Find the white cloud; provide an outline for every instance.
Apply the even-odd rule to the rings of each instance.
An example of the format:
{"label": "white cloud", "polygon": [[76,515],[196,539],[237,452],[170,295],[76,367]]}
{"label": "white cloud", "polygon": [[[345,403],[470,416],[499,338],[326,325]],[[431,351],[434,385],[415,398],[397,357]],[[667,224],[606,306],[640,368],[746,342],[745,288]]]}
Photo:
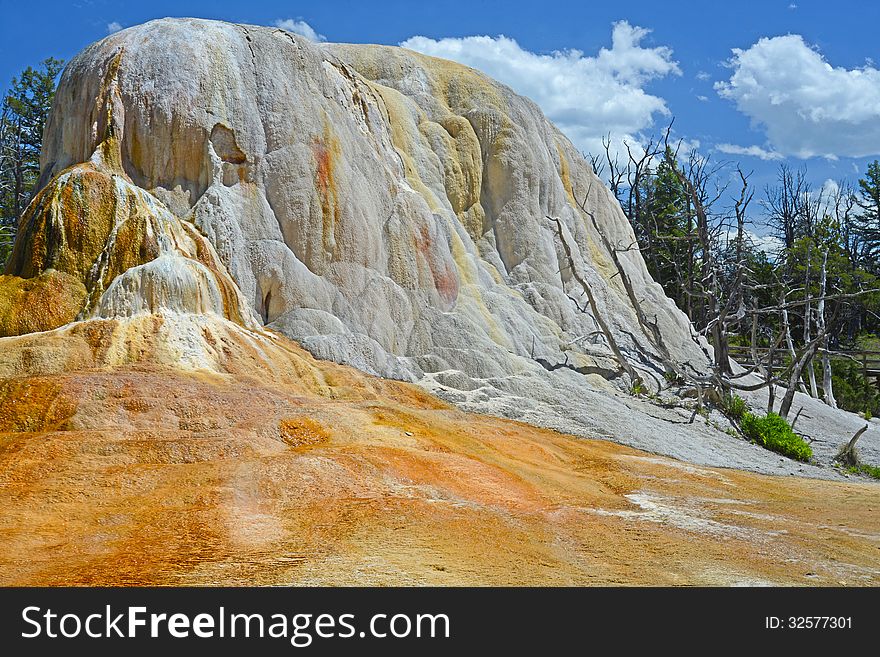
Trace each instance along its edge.
{"label": "white cloud", "polygon": [[112,34],[119,31],[123,29],[123,27],[120,23],[116,21],[112,21],[106,25],[107,33]]}
{"label": "white cloud", "polygon": [[761,235],[753,231],[747,230],[745,236],[757,250],[764,252],[767,256],[773,256],[779,253],[782,249],[783,243],[779,238],[772,235]]}
{"label": "white cloud", "polygon": [[[774,256],[782,250],[783,243],[780,239],[772,235],[766,234],[760,234],[745,227],[743,235],[744,242],[749,244],[754,248],[765,253],[768,256]],[[728,229],[726,237],[728,244],[733,244],[737,237],[737,229],[733,227]]]}
{"label": "white cloud", "polygon": [[611,48],[602,48],[594,57],[577,50],[555,51],[549,54],[539,54],[525,50],[513,39],[506,37],[476,36],[435,40],[419,35],[402,42],[401,46],[430,55],[454,60],[478,69],[534,100],[551,120],[582,150],[598,153],[602,150],[601,137],[610,133],[616,139],[628,138],[630,142],[638,141],[631,136],[650,127],[656,115],[665,116],[670,114],[664,99],[646,92],[643,87],[653,79],[682,74],[668,47],[644,47],[640,44],[650,31],[622,21],[613,24]]}
{"label": "white cloud", "polygon": [[839,182],[829,178],[824,181],[819,189],[811,191],[812,199],[816,202],[820,202],[819,216],[830,215],[834,215],[836,202],[841,199],[838,198],[842,191],[846,193],[847,189],[842,190]]}
{"label": "white cloud", "polygon": [[723,153],[761,158],[761,160],[770,161],[784,159],[780,153],[770,150],[768,150],[756,145],[746,147],[727,143],[720,143],[715,146],[716,149]]}
{"label": "white cloud", "polygon": [[675,140],[670,139],[670,144],[681,156],[689,156],[690,153],[699,151],[701,144],[700,139],[693,139],[691,140],[683,138]]}
{"label": "white cloud", "polygon": [[828,177],[823,183],[820,192],[823,198],[827,199],[835,197],[840,191],[840,187],[838,182]]}
{"label": "white cloud", "polygon": [[702,95],[698,95],[696,96],[697,100],[698,100],[702,102],[706,102],[709,100],[707,96]]}
{"label": "white cloud", "polygon": [[792,3],[788,5],[788,9],[790,10],[794,10],[798,8],[798,5],[794,3]]}
{"label": "white cloud", "polygon": [[701,81],[705,81],[710,80],[711,76],[710,74],[706,72],[701,70],[695,75],[696,79],[700,80]]}
{"label": "white cloud", "polygon": [[296,20],[288,18],[289,19],[278,19],[273,22],[275,26],[287,31],[307,38],[316,42],[321,42],[326,40],[325,36],[316,32],[308,23],[303,20]]}
{"label": "white cloud", "polygon": [[868,65],[857,70],[831,66],[820,53],[808,46],[799,34],[778,37],[763,38],[746,50],[734,49],[729,65],[734,70],[728,82],[716,82],[715,87],[720,96],[732,100],[740,111],[751,118],[754,125],[763,127],[770,145],[782,155],[804,158],[818,156],[834,159],[838,157],[863,157],[880,153],[880,70]]}

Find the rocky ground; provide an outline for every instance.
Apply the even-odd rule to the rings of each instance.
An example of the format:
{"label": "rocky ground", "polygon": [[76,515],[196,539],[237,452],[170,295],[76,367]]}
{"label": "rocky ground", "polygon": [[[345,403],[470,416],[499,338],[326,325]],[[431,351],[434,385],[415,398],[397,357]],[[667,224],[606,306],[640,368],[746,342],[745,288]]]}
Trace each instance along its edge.
{"label": "rocky ground", "polygon": [[100,346],[113,326],[89,322],[39,336],[7,339],[0,369],[25,361],[44,373],[4,377],[0,389],[0,585],[243,584],[429,584],[458,585],[710,584],[879,585],[880,581],[880,487],[866,481],[835,482],[792,476],[771,476],[688,464],[604,441],[583,439],[507,420],[463,412],[410,385],[370,377],[353,369],[319,361],[280,336],[263,343],[229,324],[226,335],[214,327],[210,340],[230,347],[222,375],[157,365],[152,340],[138,341],[131,330],[124,342],[139,361],[113,365]]}
{"label": "rocky ground", "polygon": [[[813,463],[800,463],[764,449],[730,432],[731,424],[720,412],[714,411],[705,416],[693,414],[694,400],[677,397],[666,392],[659,396],[633,396],[607,385],[592,387],[581,374],[568,370],[553,372],[555,386],[527,371],[510,377],[479,380],[451,371],[427,375],[420,382],[427,390],[465,410],[509,418],[589,438],[603,438],[653,453],[677,458],[701,465],[742,469],[765,474],[797,476],[844,480],[853,476],[835,467],[834,459],[838,450],[867,422],[856,414],[831,408],[805,394],[797,393],[791,412],[792,419],[801,411],[795,427],[811,445],[814,455]],[[859,438],[858,449],[865,463],[880,465],[880,423],[871,420],[868,431]],[[767,391],[742,393],[754,412],[762,414],[766,411]]]}
{"label": "rocky ground", "polygon": [[[72,59],[61,79],[42,154],[42,188],[23,218],[0,294],[0,585],[75,584],[879,584],[880,574],[880,485],[843,476],[830,466],[832,456],[860,425],[860,418],[799,397],[799,430],[810,435],[818,464],[800,465],[726,434],[721,416],[693,418],[688,408],[632,396],[609,346],[614,341],[656,394],[669,360],[704,371],[709,362],[685,317],[650,278],[638,250],[617,251],[634,239],[625,215],[577,152],[532,103],[471,69],[392,48],[319,45],[277,29],[169,18],[117,32]],[[580,310],[574,270],[596,297],[596,315]],[[878,461],[878,432],[873,427],[860,441],[867,461]],[[377,378],[363,372],[416,381],[418,385]],[[559,218],[557,235],[545,217]]]}

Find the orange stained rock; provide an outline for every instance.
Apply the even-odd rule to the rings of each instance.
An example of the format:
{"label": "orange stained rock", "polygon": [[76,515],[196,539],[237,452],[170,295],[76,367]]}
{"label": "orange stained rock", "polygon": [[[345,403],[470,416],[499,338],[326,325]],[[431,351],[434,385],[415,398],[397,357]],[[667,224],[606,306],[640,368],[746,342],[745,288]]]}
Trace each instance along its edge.
{"label": "orange stained rock", "polygon": [[86,299],[87,290],[80,280],[70,275],[51,269],[31,278],[23,278],[12,275],[0,275],[0,336],[15,335],[48,330],[74,320],[80,311]]}
{"label": "orange stained rock", "polygon": [[[237,332],[215,329],[212,339],[230,348],[219,372],[181,371],[158,362],[153,341],[144,340],[124,363],[107,360],[124,328],[112,322],[87,322],[53,340],[50,334],[4,340],[8,351],[56,350],[65,354],[64,362],[42,355],[40,376],[25,369],[0,381],[0,585],[297,584],[585,585],[592,584],[880,584],[880,488],[873,484],[772,477],[690,465],[605,442],[579,439],[518,423],[459,412],[411,385],[370,377],[347,367],[317,361],[291,342],[276,336],[259,349],[235,343]],[[159,335],[162,322],[142,324]],[[261,360],[270,353],[271,369]]]}
{"label": "orange stained rock", "polygon": [[322,138],[315,137],[310,145],[316,166],[315,177],[315,183],[321,206],[323,246],[325,258],[331,256],[335,249],[335,233],[337,229],[336,223],[340,214],[339,209],[339,200],[335,177],[335,161],[339,156],[339,144],[329,125],[325,124],[324,134]]}

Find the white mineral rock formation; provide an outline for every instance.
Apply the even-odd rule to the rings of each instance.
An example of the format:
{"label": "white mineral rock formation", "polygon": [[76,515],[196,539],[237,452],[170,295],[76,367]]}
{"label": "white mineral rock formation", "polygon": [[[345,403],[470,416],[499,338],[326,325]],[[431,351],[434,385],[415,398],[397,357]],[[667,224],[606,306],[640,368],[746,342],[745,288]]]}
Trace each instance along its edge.
{"label": "white mineral rock formation", "polygon": [[[110,115],[122,174],[181,221],[199,228],[261,323],[296,339],[319,357],[335,360],[381,376],[413,380],[467,408],[504,415],[589,436],[601,436],[699,462],[779,472],[790,468],[773,455],[620,392],[629,386],[574,279],[551,217],[559,218],[581,277],[586,279],[620,349],[650,387],[663,380],[662,352],[703,372],[709,361],[686,318],[649,276],[630,227],[617,202],[573,146],[543,115],[535,104],[473,69],[394,47],[317,44],[283,30],[194,19],[163,19],[121,31],[89,47],[67,64],[46,134],[42,162],[44,183],[68,167],[90,160],[100,145]],[[124,316],[170,305],[157,297],[183,294],[189,313],[215,309],[219,299],[208,271],[190,258],[183,267],[172,252],[117,277],[94,311],[101,316]],[[680,424],[659,421],[648,416],[664,415]]]}
{"label": "white mineral rock formation", "polygon": [[[91,156],[100,138],[94,131],[102,108],[102,90],[115,84],[119,98],[112,112],[118,126],[123,168],[134,183],[163,201],[175,215],[191,220],[212,242],[241,290],[267,325],[297,339],[319,356],[347,363],[379,375],[419,380],[426,372],[459,371],[466,377],[502,377],[561,364],[614,376],[618,368],[592,317],[577,307],[586,304],[580,289],[566,286],[571,276],[549,216],[561,217],[581,266],[624,353],[636,364],[662,377],[652,338],[645,333],[606,245],[629,246],[635,239],[620,208],[567,139],[546,120],[535,104],[471,69],[397,48],[316,44],[281,30],[188,19],[155,21],[113,35],[86,49],[67,66],[47,133],[43,167],[46,178]],[[617,254],[647,317],[657,321],[665,342],[678,359],[705,363],[685,318],[650,278],[638,251]]]}

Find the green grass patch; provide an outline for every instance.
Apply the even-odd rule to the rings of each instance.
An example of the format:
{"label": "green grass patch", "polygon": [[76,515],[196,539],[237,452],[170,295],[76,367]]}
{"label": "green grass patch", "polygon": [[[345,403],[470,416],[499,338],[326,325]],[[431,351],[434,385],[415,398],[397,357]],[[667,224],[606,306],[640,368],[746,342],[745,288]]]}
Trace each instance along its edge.
{"label": "green grass patch", "polygon": [[747,404],[742,398],[735,394],[733,394],[725,399],[723,409],[726,415],[731,419],[737,422],[741,422],[748,410]]}
{"label": "green grass patch", "polygon": [[770,413],[762,418],[749,412],[745,412],[742,417],[741,424],[743,433],[757,444],[770,450],[799,461],[808,462],[812,456],[812,450],[808,444],[794,432],[786,420],[774,413]]}
{"label": "green grass patch", "polygon": [[880,467],[865,464],[861,464],[856,467],[850,467],[846,469],[853,474],[863,474],[876,479],[880,479]]}

